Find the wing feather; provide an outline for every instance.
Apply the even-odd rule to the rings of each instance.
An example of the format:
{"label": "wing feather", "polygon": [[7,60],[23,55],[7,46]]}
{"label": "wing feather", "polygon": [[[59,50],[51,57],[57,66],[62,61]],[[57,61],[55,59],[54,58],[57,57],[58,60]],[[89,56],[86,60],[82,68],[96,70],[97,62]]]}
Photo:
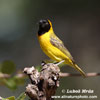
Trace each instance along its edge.
{"label": "wing feather", "polygon": [[51,41],[52,45],[59,49],[67,56],[74,62],[73,58],[68,50],[64,45],[62,41],[54,34],[54,36],[53,34],[50,38],[50,43]]}

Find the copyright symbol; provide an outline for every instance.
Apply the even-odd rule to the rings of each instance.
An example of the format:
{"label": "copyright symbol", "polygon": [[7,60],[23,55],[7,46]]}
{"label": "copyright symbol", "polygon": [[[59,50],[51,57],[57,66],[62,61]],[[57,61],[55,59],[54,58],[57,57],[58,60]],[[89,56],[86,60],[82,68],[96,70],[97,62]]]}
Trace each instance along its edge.
{"label": "copyright symbol", "polygon": [[66,92],[65,89],[62,89],[62,93],[65,93]]}

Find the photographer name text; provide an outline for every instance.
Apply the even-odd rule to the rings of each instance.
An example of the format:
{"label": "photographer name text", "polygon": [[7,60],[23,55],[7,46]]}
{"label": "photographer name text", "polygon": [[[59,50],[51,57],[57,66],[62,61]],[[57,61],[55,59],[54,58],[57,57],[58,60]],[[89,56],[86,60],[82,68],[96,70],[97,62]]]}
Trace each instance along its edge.
{"label": "photographer name text", "polygon": [[94,93],[94,90],[90,89],[62,89],[62,93],[71,93],[69,94],[74,93]]}

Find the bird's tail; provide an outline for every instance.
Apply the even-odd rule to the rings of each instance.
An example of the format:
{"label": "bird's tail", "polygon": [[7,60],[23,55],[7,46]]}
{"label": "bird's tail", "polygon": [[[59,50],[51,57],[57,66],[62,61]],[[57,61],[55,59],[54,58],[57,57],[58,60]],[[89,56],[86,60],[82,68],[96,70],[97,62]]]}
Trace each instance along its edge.
{"label": "bird's tail", "polygon": [[72,67],[76,69],[76,70],[80,72],[80,74],[84,77],[86,77],[86,75],[84,71],[82,71],[82,69],[78,67],[78,65],[74,63],[73,63]]}

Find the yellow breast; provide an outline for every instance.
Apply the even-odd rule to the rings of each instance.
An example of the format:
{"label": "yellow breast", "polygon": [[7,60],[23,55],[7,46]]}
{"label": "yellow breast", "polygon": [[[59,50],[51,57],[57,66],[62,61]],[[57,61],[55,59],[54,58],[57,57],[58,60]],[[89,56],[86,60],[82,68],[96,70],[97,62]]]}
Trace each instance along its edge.
{"label": "yellow breast", "polygon": [[48,32],[38,37],[40,44],[40,46],[46,55],[52,59],[56,61],[60,61],[65,59],[66,57],[67,56],[63,53],[57,48],[50,43],[50,34],[48,34]]}

